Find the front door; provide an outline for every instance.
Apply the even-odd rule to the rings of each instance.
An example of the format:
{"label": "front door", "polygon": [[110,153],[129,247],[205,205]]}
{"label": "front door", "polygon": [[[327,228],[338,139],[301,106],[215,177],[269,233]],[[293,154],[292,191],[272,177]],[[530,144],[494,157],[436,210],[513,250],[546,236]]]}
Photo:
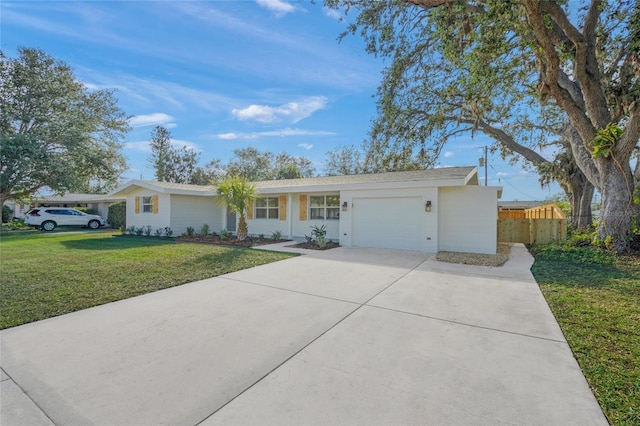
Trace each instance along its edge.
{"label": "front door", "polygon": [[228,207],[227,210],[227,225],[226,227],[227,231],[234,232],[236,231],[236,213],[231,211]]}

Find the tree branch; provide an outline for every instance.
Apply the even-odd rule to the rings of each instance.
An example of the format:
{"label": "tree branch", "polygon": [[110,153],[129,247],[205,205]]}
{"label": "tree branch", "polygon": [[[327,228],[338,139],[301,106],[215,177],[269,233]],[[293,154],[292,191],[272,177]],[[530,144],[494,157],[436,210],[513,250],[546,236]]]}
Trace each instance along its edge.
{"label": "tree branch", "polygon": [[527,18],[535,35],[539,45],[543,53],[536,52],[542,62],[542,79],[544,84],[551,94],[562,108],[567,112],[568,116],[574,127],[579,133],[583,141],[590,141],[595,134],[596,129],[591,121],[579,104],[575,102],[569,91],[563,88],[559,85],[561,69],[558,54],[552,41],[548,35],[539,0],[524,0]]}
{"label": "tree branch", "polygon": [[631,107],[628,122],[618,142],[614,148],[617,157],[619,155],[623,158],[628,158],[636,147],[640,138],[640,100],[636,100]]}
{"label": "tree branch", "polygon": [[455,121],[466,124],[477,125],[482,132],[490,136],[500,143],[505,148],[521,155],[527,160],[535,164],[539,164],[548,163],[549,161],[535,151],[518,143],[508,134],[502,130],[493,126],[481,119],[474,120],[468,119],[463,119],[456,117],[445,117],[446,120],[455,122]]}
{"label": "tree branch", "polygon": [[580,33],[570,21],[561,6],[554,2],[548,1],[538,2],[541,12],[547,13],[573,43],[575,49],[574,72],[581,86],[586,108],[592,123],[596,129],[603,128],[609,123],[611,118],[608,110],[605,96],[600,83],[600,73],[595,51],[595,30],[600,14],[600,0],[592,0],[591,5],[584,26],[584,34]]}

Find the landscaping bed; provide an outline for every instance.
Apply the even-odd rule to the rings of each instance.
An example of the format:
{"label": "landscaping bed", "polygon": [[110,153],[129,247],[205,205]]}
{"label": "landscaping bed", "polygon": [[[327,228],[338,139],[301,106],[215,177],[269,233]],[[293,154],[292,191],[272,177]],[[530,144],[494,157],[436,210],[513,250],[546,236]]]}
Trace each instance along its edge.
{"label": "landscaping bed", "polygon": [[248,237],[243,240],[239,240],[234,236],[223,238],[219,235],[211,235],[207,236],[195,235],[193,236],[180,236],[175,238],[176,243],[195,243],[210,244],[234,246],[245,247],[252,247],[291,241],[287,239],[271,239],[255,237]]}
{"label": "landscaping bed", "polygon": [[472,265],[481,266],[490,266],[495,267],[502,266],[509,258],[511,245],[508,243],[499,243],[497,249],[497,253],[494,255],[471,253],[448,252],[446,251],[438,252],[435,257],[436,261],[451,263]]}
{"label": "landscaping bed", "polygon": [[322,247],[320,247],[317,243],[313,242],[301,242],[303,243],[298,243],[293,245],[287,246],[285,247],[289,247],[298,248],[312,250],[326,250],[336,248],[341,246],[337,243],[333,242],[328,242]]}

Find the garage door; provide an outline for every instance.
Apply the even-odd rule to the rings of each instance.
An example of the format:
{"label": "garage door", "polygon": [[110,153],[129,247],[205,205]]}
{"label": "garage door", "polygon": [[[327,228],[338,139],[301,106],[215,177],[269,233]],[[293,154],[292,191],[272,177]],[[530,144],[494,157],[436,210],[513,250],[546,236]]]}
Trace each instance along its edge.
{"label": "garage door", "polygon": [[419,197],[391,197],[387,198],[353,198],[352,245],[360,247],[372,247],[413,250],[421,250],[421,225],[424,208]]}

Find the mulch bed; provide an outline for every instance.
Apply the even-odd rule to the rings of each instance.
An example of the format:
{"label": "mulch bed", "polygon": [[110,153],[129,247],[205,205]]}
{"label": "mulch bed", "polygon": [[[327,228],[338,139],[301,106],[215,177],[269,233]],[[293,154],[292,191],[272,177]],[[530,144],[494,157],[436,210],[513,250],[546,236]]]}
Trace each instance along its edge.
{"label": "mulch bed", "polygon": [[199,243],[221,245],[227,245],[245,247],[252,247],[277,243],[282,242],[291,241],[284,239],[277,240],[267,239],[263,239],[252,237],[248,237],[244,240],[240,241],[235,236],[229,237],[226,239],[222,240],[219,235],[209,236],[193,235],[195,236],[180,236],[175,238],[175,242],[190,243]]}
{"label": "mulch bed", "polygon": [[295,245],[285,246],[288,247],[299,248],[303,249],[316,250],[326,250],[336,248],[341,246],[337,243],[333,242],[329,242],[322,248],[318,247],[315,243],[310,243],[302,242],[304,243],[293,244]]}

